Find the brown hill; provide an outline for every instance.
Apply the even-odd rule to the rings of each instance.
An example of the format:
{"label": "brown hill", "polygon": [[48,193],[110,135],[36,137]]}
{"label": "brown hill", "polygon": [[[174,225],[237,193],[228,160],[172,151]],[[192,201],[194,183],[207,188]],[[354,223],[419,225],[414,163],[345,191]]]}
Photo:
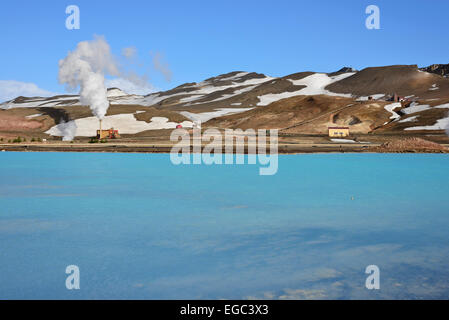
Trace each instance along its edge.
{"label": "brown hill", "polygon": [[[436,124],[438,120],[446,118],[448,116],[449,106],[449,98],[444,99],[428,99],[418,100],[414,102],[403,102],[401,107],[394,110],[400,117],[400,119],[392,121],[390,120],[373,130],[377,133],[399,132],[404,134],[415,133],[420,133],[425,134],[429,133],[429,130],[414,130],[410,131],[405,129],[412,127],[429,126]],[[414,104],[419,107],[414,111],[408,111],[413,108]],[[437,130],[442,132],[445,130]],[[443,106],[447,106],[444,109]],[[422,109],[418,108],[423,107]]]}
{"label": "brown hill", "polygon": [[[107,114],[134,113],[136,119],[149,122],[152,117],[166,117],[170,121],[181,122],[188,119],[184,116],[194,118],[191,113],[214,112],[221,108],[238,108],[235,114],[220,117],[224,112],[215,113],[218,117],[207,122],[205,126],[225,128],[276,128],[287,134],[327,134],[328,126],[348,126],[351,133],[373,133],[381,135],[399,134],[408,136],[414,134],[443,134],[449,107],[449,79],[438,74],[445,71],[445,65],[436,65],[420,70],[414,65],[399,65],[394,66],[367,68],[360,71],[345,67],[334,73],[299,72],[282,77],[272,77],[253,72],[234,71],[198,82],[186,83],[170,90],[143,95],[128,94],[117,88],[108,88],[108,98],[111,105]],[[93,116],[88,106],[82,106],[78,95],[61,95],[52,97],[19,97],[10,101],[0,104],[0,134],[23,132],[43,133],[60,122]],[[409,101],[385,108],[388,103],[385,98],[375,96],[371,101],[365,96],[395,93],[402,96],[409,96]],[[335,95],[335,93],[347,95],[344,97]],[[210,119],[209,114],[202,119]],[[428,128],[410,128],[432,126]],[[308,77],[305,81],[297,81]],[[254,108],[245,112],[246,108]],[[310,95],[298,96],[305,93]]]}
{"label": "brown hill", "polygon": [[350,127],[352,132],[356,132],[365,133],[369,132],[389,119],[390,115],[383,107],[387,102],[368,101],[362,102],[350,98],[321,95],[315,96],[298,96],[281,100],[273,103],[265,107],[256,108],[242,113],[216,118],[206,122],[205,127],[212,127],[242,129],[252,128],[257,129],[279,129],[286,133],[326,134],[329,126],[344,125]]}
{"label": "brown hill", "polygon": [[430,73],[419,70],[416,65],[394,65],[396,66],[376,67],[366,68],[347,78],[327,86],[326,89],[337,93],[349,93],[360,96],[365,96],[379,94],[392,94],[396,93],[401,96],[413,96],[423,98],[430,98],[449,97],[449,79]]}
{"label": "brown hill", "polygon": [[[0,109],[0,136],[23,135],[42,133],[59,123],[92,116],[91,110],[87,107],[75,106],[68,106],[64,107],[49,107],[27,108],[18,108],[3,110]],[[151,122],[151,117],[167,117],[169,121],[180,122],[190,120],[178,113],[168,110],[163,110],[152,107],[144,107],[137,105],[112,105],[108,110],[106,115],[129,114],[133,114],[136,119],[140,121]]]}

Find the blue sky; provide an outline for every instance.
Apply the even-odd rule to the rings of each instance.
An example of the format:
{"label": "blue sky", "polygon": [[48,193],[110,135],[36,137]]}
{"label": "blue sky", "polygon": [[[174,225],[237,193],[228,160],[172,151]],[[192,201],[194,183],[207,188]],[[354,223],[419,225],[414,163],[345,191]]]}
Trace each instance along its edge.
{"label": "blue sky", "polygon": [[[352,1],[348,0],[334,1],[317,0],[311,1],[289,0],[268,1],[264,0],[190,1],[141,1],[135,0],[119,1],[25,1],[1,1],[0,26],[3,44],[0,53],[0,80],[23,82],[36,84],[41,89],[53,92],[64,92],[65,88],[57,82],[58,60],[64,58],[69,50],[73,50],[78,42],[92,39],[94,35],[104,35],[117,57],[124,47],[135,47],[139,55],[133,67],[139,74],[148,76],[148,82],[156,88],[165,90],[186,82],[197,82],[209,77],[236,70],[253,71],[274,76],[281,76],[305,70],[332,72],[346,65],[359,69],[371,66],[398,64],[416,64],[423,66],[435,63],[448,63],[449,42],[447,42],[449,1],[391,1]],[[380,9],[381,30],[369,30],[365,28],[365,7],[375,3]],[[66,16],[65,7],[74,3],[80,8],[81,28],[77,30],[66,30],[65,25]],[[151,53],[159,53],[173,74],[171,81],[167,81],[153,66]],[[9,82],[1,81],[0,90],[4,91]]]}

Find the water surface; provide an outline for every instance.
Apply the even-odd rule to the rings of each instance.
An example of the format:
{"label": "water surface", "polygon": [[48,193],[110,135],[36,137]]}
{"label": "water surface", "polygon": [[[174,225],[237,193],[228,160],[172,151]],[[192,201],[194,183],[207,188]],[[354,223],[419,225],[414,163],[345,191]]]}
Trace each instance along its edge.
{"label": "water surface", "polygon": [[[142,154],[73,153],[4,153],[0,154],[0,298],[5,299],[142,299],[239,299],[243,298],[342,299],[358,299],[449,298],[449,179],[447,155],[332,154],[286,155],[279,156],[279,172],[273,176],[259,176],[256,165],[195,165],[173,166],[168,155]],[[81,273],[81,290],[67,290],[65,268],[69,265],[78,265]],[[367,290],[365,268],[374,263],[381,271],[381,290]]]}

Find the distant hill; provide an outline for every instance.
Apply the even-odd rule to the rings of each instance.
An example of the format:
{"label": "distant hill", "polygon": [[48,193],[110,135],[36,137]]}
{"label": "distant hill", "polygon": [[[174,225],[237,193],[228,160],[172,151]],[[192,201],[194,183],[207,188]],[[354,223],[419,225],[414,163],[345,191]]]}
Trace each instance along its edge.
{"label": "distant hill", "polygon": [[[127,94],[119,88],[108,88],[108,98],[111,104],[106,119],[124,133],[141,135],[146,131],[174,128],[178,123],[188,127],[200,119],[208,127],[214,126],[222,128],[277,128],[286,133],[302,133],[325,134],[329,125],[348,125],[352,132],[370,133],[401,132],[431,132],[445,130],[449,125],[447,114],[449,107],[449,90],[448,65],[434,65],[420,69],[415,65],[397,65],[367,68],[358,71],[348,66],[330,74],[309,71],[293,73],[282,77],[273,77],[254,72],[235,71],[210,78],[198,83],[186,83],[170,90],[142,95]],[[88,135],[95,130],[82,127],[92,123],[90,109],[80,104],[79,95],[60,95],[52,97],[19,97],[0,104],[0,137],[22,133],[58,134],[65,123],[73,122],[78,130],[74,135]],[[402,98],[402,102],[394,104],[393,97]]]}

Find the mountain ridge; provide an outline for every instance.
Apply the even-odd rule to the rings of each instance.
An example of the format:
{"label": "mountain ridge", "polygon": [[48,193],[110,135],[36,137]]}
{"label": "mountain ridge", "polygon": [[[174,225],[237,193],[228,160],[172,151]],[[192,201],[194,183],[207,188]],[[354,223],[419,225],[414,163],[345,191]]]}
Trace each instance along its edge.
{"label": "mountain ridge", "polygon": [[[439,74],[441,66],[420,68],[416,65],[394,65],[392,66],[370,67],[358,71],[350,67],[344,67],[337,71],[329,73],[307,71],[294,73],[281,77],[272,77],[258,72],[234,71],[196,82],[185,83],[169,90],[140,95],[128,94],[119,88],[108,88],[108,98],[110,105],[106,118],[119,127],[124,134],[132,125],[133,118],[143,131],[169,129],[181,123],[188,128],[200,119],[208,127],[215,126],[219,128],[236,127],[275,128],[292,133],[325,134],[328,126],[337,125],[346,125],[351,127],[352,132],[367,133],[392,131],[406,133],[406,131],[425,132],[446,129],[447,102],[449,102],[449,78]],[[0,134],[5,134],[29,130],[46,134],[57,132],[55,126],[63,127],[65,122],[72,121],[80,126],[86,125],[87,118],[92,117],[87,107],[81,105],[78,95],[67,94],[50,97],[19,97],[0,104]],[[316,118],[312,116],[324,112],[325,116]],[[130,134],[136,134],[135,130],[129,129]],[[119,113],[134,117],[122,116],[118,117]],[[403,101],[390,101],[396,98]],[[436,72],[428,72],[428,68]]]}

